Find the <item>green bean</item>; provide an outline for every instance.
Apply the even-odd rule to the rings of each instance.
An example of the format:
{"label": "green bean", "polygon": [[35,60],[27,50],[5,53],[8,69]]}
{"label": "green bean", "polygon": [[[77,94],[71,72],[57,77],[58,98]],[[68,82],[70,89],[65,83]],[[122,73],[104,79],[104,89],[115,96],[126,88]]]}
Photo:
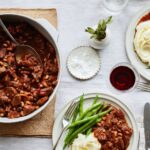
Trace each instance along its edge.
{"label": "green bean", "polygon": [[[86,132],[86,136],[87,136],[92,133],[92,128],[89,128]],[[101,121],[101,118],[99,118],[98,120],[97,118],[97,123]]]}
{"label": "green bean", "polygon": [[107,110],[103,112],[101,112],[97,114],[90,117],[86,118],[82,120],[78,120],[71,124],[68,128],[72,128],[73,127],[78,126],[89,121],[97,118],[98,119],[100,117],[102,117],[111,111],[111,109],[110,109],[108,110]]}
{"label": "green bean", "polygon": [[[97,112],[99,108],[98,108],[94,110],[93,111],[88,113],[87,116],[84,117],[89,117],[96,113]],[[95,97],[91,106],[92,106],[97,103],[98,98],[99,98],[97,94],[96,97]]]}
{"label": "green bean", "polygon": [[[65,138],[65,140],[65,142],[67,138],[68,140],[68,137],[70,137],[70,136],[76,129],[76,128],[73,128],[69,129],[69,130]],[[72,120],[72,123],[76,120],[78,119],[75,119],[75,116]],[[78,112],[76,113],[79,113],[79,104],[78,107]]]}
{"label": "green bean", "polygon": [[79,104],[75,104],[78,105],[76,108],[72,118],[72,123],[75,121],[78,115],[79,111]]}
{"label": "green bean", "polygon": [[99,123],[102,119],[103,118],[98,118],[96,122],[97,123]]}
{"label": "green bean", "polygon": [[79,115],[80,117],[83,113],[83,104],[84,96],[83,94],[80,98],[79,105]]}
{"label": "green bean", "polygon": [[[88,113],[86,117],[89,117],[95,114],[96,114],[96,112],[101,108],[97,108],[91,112]],[[99,98],[97,94],[93,101],[92,106],[97,103],[98,98]]]}
{"label": "green bean", "polygon": [[92,111],[86,114],[88,115],[84,116],[86,117],[84,118],[89,117],[96,114],[98,111],[99,110],[103,107],[103,104],[101,104],[100,107],[98,107]]}
{"label": "green bean", "polygon": [[98,118],[98,115],[94,115],[94,116],[89,117],[85,119],[77,121],[73,123],[68,127],[69,129],[80,125],[94,119]]}
{"label": "green bean", "polygon": [[96,104],[98,99],[99,99],[98,95],[97,94],[93,101],[92,105]]}
{"label": "green bean", "polygon": [[92,128],[89,128],[86,132],[86,136],[87,136],[92,132]]}
{"label": "green bean", "polygon": [[[80,108],[79,104],[80,105],[79,103],[78,106],[77,106],[72,119],[72,124],[75,120],[76,121],[79,111],[79,106]],[[74,133],[74,129],[73,128],[69,130],[68,135],[69,137],[71,133],[72,134],[73,131]],[[65,140],[67,138],[66,136]]]}
{"label": "green bean", "polygon": [[64,145],[63,149],[65,149],[65,148],[67,145],[67,141],[72,134],[74,133],[75,129],[76,128],[71,128],[68,133],[66,137],[65,136]]}
{"label": "green bean", "polygon": [[[75,121],[76,121],[79,111],[79,104],[78,102],[78,106],[77,106],[73,116],[71,124],[72,123]],[[73,133],[75,129],[74,128],[70,128],[72,129],[69,129],[69,131],[65,139],[69,136],[71,136],[69,135]]]}
{"label": "green bean", "polygon": [[101,104],[99,103],[96,104],[88,108],[87,109],[86,111],[82,113],[82,115],[76,120],[80,120],[84,118],[87,114],[88,113],[92,111],[96,108],[101,106]]}
{"label": "green bean", "polygon": [[103,107],[102,110],[103,112],[108,106],[109,105],[105,102]]}

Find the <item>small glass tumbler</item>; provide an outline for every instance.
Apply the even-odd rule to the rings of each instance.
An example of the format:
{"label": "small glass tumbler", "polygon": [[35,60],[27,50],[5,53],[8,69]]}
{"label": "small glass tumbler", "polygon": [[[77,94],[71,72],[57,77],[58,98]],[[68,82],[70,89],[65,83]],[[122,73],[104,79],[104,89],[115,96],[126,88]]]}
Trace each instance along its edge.
{"label": "small glass tumbler", "polygon": [[[108,75],[108,80],[107,78],[108,83],[107,81],[109,87],[115,92],[120,93],[126,93],[134,90],[137,86],[140,76],[139,74],[132,65],[126,62],[123,62],[119,63],[112,67]],[[116,84],[113,84],[114,83]],[[119,86],[121,87],[118,87]]]}
{"label": "small glass tumbler", "polygon": [[119,14],[126,6],[129,0],[101,0],[103,1],[103,5],[104,7],[110,14],[115,15]]}

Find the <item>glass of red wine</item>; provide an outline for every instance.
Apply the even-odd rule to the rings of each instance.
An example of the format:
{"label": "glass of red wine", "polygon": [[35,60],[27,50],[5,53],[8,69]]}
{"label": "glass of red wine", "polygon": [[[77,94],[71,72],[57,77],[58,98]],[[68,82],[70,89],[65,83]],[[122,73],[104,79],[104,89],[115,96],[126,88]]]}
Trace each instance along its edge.
{"label": "glass of red wine", "polygon": [[120,63],[116,65],[112,68],[112,69],[109,75],[109,82],[111,86],[114,89],[121,92],[127,92],[133,90],[136,86],[138,82],[139,78],[139,74],[138,73],[134,68],[133,66],[128,63]]}

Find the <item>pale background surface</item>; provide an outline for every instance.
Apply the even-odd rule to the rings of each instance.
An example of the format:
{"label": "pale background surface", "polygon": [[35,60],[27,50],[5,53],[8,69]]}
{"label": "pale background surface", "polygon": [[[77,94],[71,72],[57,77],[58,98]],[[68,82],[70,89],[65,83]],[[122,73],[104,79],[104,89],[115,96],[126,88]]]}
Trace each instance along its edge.
{"label": "pale background surface", "polygon": [[[125,10],[124,9],[120,15],[114,17],[113,22],[110,27],[112,34],[111,42],[109,46],[105,50],[101,51],[101,69],[97,76],[90,80],[81,82],[76,80],[70,76],[66,68],[66,60],[67,56],[72,49],[78,46],[87,44],[87,35],[84,31],[85,27],[96,24],[100,18],[108,16],[103,9],[101,4],[101,0],[0,0],[0,7],[38,7],[38,8],[45,7],[53,7],[57,8],[58,14],[58,29],[60,34],[59,39],[60,52],[62,56],[62,60],[63,66],[61,83],[59,89],[57,93],[56,116],[60,111],[61,109],[68,101],[77,96],[87,92],[106,92],[111,94],[121,99],[124,103],[128,105],[133,112],[136,117],[138,122],[142,121],[141,117],[143,113],[143,109],[145,102],[150,101],[150,93],[139,91],[135,91],[125,94],[120,94],[120,95],[113,93],[107,85],[107,76],[111,67],[112,66],[120,62],[127,62],[128,60],[126,56],[125,49],[125,35],[128,24],[134,15],[143,7],[148,5],[149,0],[131,0]],[[38,138],[6,138],[0,137],[0,150],[52,150],[52,143],[50,139]],[[143,140],[145,135],[141,134],[141,148],[143,146]],[[139,123],[139,127],[143,125]],[[141,129],[141,133],[143,133],[143,129]],[[144,150],[144,148],[140,149]]]}

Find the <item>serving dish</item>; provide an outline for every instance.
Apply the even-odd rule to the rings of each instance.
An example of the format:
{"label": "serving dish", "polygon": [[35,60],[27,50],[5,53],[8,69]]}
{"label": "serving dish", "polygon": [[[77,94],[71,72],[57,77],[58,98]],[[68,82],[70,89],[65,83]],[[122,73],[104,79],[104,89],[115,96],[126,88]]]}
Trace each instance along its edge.
{"label": "serving dish", "polygon": [[140,10],[137,14],[132,20],[128,27],[126,34],[126,52],[129,59],[131,63],[140,74],[143,77],[148,80],[150,80],[150,72],[147,65],[142,62],[134,50],[134,46],[133,42],[135,34],[135,29],[138,23],[141,18],[142,17],[149,12],[150,12],[150,7],[145,7],[144,9]]}
{"label": "serving dish", "polygon": [[[107,94],[101,93],[88,93],[90,94],[85,94],[84,96],[85,102],[84,100],[85,106],[83,107],[89,107],[91,104],[93,100],[96,95],[100,97],[100,101],[105,101],[110,104],[111,104],[116,107],[121,109],[124,113],[128,124],[133,130],[133,132],[128,149],[126,150],[130,150],[137,149],[139,137],[138,127],[135,119],[132,113],[126,105],[116,98],[111,96]],[[65,112],[68,108],[70,103],[68,103],[62,110],[60,114],[57,117],[54,124],[52,138],[53,144],[55,144],[57,140],[59,135],[60,135],[62,128],[62,119]],[[58,150],[62,150],[63,149],[64,139],[66,135],[66,132],[64,132],[64,133],[58,144],[57,148]],[[79,101],[80,97],[78,97],[73,100]],[[65,148],[68,149],[70,148]]]}
{"label": "serving dish", "polygon": [[10,119],[5,117],[1,117],[0,119],[0,123],[14,123],[24,121],[31,118],[41,112],[50,102],[53,98],[55,94],[59,84],[60,80],[60,74],[61,70],[60,61],[60,57],[57,44],[57,40],[58,34],[54,27],[47,21],[46,20],[41,18],[36,20],[32,18],[23,15],[13,14],[1,14],[0,16],[3,21],[13,22],[17,22],[19,21],[27,23],[30,25],[43,35],[53,46],[56,52],[56,56],[58,61],[58,66],[59,70],[58,75],[58,82],[54,89],[52,93],[48,98],[48,99],[45,104],[44,104],[39,108],[33,112],[29,114],[26,116],[21,117],[17,118]]}

